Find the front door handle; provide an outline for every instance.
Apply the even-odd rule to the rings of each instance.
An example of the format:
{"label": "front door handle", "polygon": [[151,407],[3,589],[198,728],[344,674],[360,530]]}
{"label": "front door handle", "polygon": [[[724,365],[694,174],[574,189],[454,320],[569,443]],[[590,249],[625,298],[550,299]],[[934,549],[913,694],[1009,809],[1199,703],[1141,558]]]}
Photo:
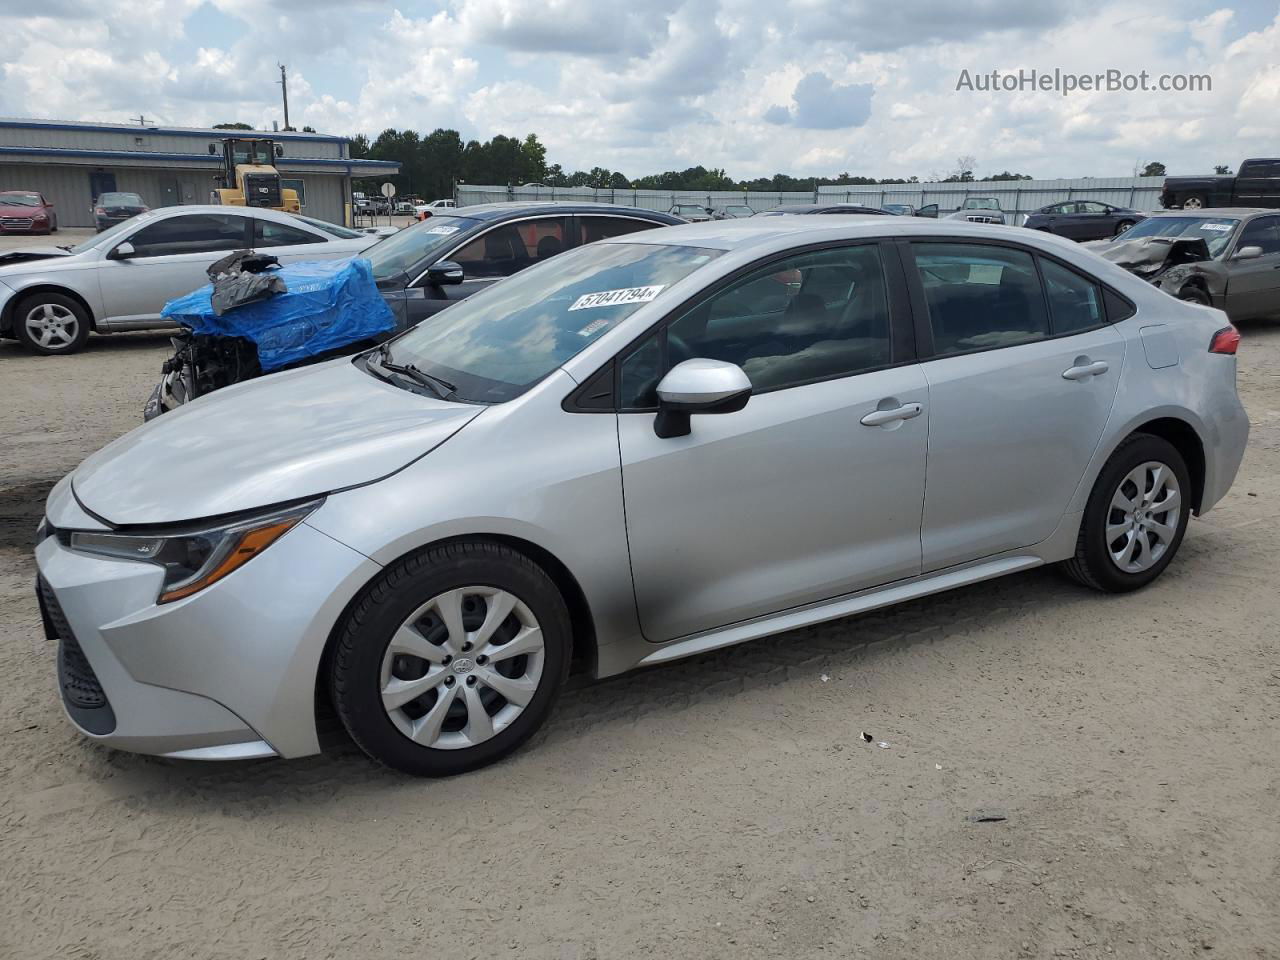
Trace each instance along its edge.
{"label": "front door handle", "polygon": [[1061,374],[1064,379],[1078,381],[1083,380],[1106,373],[1109,369],[1109,365],[1104,361],[1091,362],[1087,357],[1077,357],[1074,365]]}
{"label": "front door handle", "polygon": [[872,426],[881,426],[898,421],[905,421],[919,416],[923,411],[923,405],[919,403],[908,403],[896,408],[884,410],[876,410],[862,417],[860,421],[863,425]]}

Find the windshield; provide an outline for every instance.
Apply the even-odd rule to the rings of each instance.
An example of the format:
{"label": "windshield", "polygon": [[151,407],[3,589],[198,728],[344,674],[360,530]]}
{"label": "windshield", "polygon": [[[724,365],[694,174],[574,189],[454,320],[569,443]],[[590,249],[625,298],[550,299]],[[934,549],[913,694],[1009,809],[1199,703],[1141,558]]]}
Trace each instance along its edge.
{"label": "windshield", "polygon": [[1154,237],[1165,237],[1173,239],[1205,239],[1212,258],[1216,258],[1227,249],[1240,221],[1236,218],[1218,217],[1177,216],[1173,217],[1151,217],[1138,223],[1122,234],[1120,241]]}
{"label": "windshield", "polygon": [[754,214],[754,210],[750,206],[744,205],[730,205],[724,208],[728,212],[738,216],[750,216]]}
{"label": "windshield", "polygon": [[310,217],[294,214],[295,218],[315,228],[332,236],[343,239],[359,239],[366,235],[357,231],[328,222]]}
{"label": "windshield", "polygon": [[457,385],[457,399],[496,404],[518,396],[676,282],[720,255],[722,251],[692,247],[633,243],[596,243],[573,249],[493,285],[409,331],[390,345],[391,361],[414,366]]}
{"label": "windshield", "polygon": [[134,193],[114,192],[107,192],[101,194],[98,199],[98,204],[102,206],[140,206],[144,205],[140,196]]}
{"label": "windshield", "polygon": [[75,246],[66,248],[73,254],[81,253],[105,245],[112,245],[118,241],[121,234],[132,232],[143,222],[156,216],[155,212],[145,212],[136,215],[111,227],[104,231],[88,238]]}
{"label": "windshield", "polygon": [[37,207],[41,205],[40,197],[36,194],[28,193],[0,193],[0,205],[26,206]]}
{"label": "windshield", "polygon": [[705,209],[699,205],[689,204],[676,204],[676,211],[679,213],[705,213]]}
{"label": "windshield", "polygon": [[892,204],[886,204],[881,208],[885,211],[893,214],[902,215],[910,214],[912,210],[911,206],[907,204]]}
{"label": "windshield", "polygon": [[434,216],[429,219],[402,230],[379,243],[368,251],[367,256],[371,263],[375,280],[389,279],[401,274],[430,255],[438,252],[460,232],[475,227],[479,221],[455,216]]}
{"label": "windshield", "polygon": [[1000,210],[998,202],[993,198],[968,198],[964,203],[963,209],[987,209]]}

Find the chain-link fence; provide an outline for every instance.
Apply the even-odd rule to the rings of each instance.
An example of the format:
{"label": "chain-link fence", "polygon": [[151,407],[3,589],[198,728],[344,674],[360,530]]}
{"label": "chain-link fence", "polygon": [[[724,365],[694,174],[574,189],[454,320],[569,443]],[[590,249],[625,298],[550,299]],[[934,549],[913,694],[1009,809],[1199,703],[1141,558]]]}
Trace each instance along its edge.
{"label": "chain-link fence", "polygon": [[889,204],[907,204],[916,209],[936,203],[942,215],[962,207],[968,198],[987,197],[996,199],[1010,224],[1021,224],[1028,214],[1050,204],[1072,200],[1093,200],[1142,211],[1158,210],[1163,177],[1131,177],[1060,180],[985,181],[981,182],[821,186],[812,191],[796,192],[753,191],[716,191],[708,192],[578,187],[510,186],[458,184],[454,195],[459,207],[480,203],[535,200],[577,202],[598,202],[666,211],[682,203],[715,208],[744,204],[757,213],[780,205],[848,202],[879,208]]}

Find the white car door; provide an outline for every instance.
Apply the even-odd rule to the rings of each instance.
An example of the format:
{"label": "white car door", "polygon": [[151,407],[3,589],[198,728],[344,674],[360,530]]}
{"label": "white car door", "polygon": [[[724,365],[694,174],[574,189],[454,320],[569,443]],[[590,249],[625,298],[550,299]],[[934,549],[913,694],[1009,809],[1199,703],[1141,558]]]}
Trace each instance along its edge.
{"label": "white car door", "polygon": [[1116,396],[1126,343],[1109,324],[1101,285],[1050,258],[1006,245],[951,241],[910,243],[908,274],[928,322],[916,326],[931,407],[925,507],[921,534],[924,572],[1039,543],[1054,533],[1095,451]]}
{"label": "white car door", "polygon": [[[106,325],[159,322],[161,309],[167,301],[190,292],[207,283],[206,267],[229,252],[250,247],[250,218],[241,213],[192,213],[149,220],[139,230],[120,238],[100,265],[100,284]],[[115,253],[122,242],[133,246],[132,254],[122,255]]]}
{"label": "white car door", "polygon": [[[891,324],[886,280],[878,244],[866,243],[795,255],[762,267],[694,306],[619,359],[619,436],[627,529],[637,606],[646,638],[659,642],[919,574],[920,528],[929,427],[927,383]],[[666,439],[655,435],[655,385],[668,366],[695,356],[737,363],[753,382],[753,394],[745,408],[734,413],[692,416],[690,435]]]}

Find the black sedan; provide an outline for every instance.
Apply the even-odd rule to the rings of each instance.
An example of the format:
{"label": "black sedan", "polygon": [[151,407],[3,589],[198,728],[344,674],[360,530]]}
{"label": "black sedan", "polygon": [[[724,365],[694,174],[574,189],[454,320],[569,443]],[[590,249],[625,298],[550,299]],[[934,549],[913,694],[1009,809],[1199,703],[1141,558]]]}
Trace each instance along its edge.
{"label": "black sedan", "polygon": [[127,192],[104,192],[98,196],[94,204],[93,212],[97,231],[101,232],[138,214],[149,211],[149,208],[138,194]]}
{"label": "black sedan", "polygon": [[1023,226],[1079,241],[1106,239],[1117,236],[1145,218],[1145,214],[1128,208],[1118,207],[1097,201],[1078,200],[1057,203],[1046,206],[1029,215]]}
{"label": "black sedan", "polygon": [[404,229],[369,248],[363,255],[371,262],[377,286],[396,317],[398,329],[405,329],[499,280],[571,248],[605,238],[686,222],[678,217],[658,211],[607,204],[530,202],[475,205],[438,214]]}
{"label": "black sedan", "polygon": [[849,203],[832,203],[828,204],[803,204],[783,205],[761,212],[756,216],[793,215],[822,214],[842,214],[893,215],[884,210],[867,206]]}

